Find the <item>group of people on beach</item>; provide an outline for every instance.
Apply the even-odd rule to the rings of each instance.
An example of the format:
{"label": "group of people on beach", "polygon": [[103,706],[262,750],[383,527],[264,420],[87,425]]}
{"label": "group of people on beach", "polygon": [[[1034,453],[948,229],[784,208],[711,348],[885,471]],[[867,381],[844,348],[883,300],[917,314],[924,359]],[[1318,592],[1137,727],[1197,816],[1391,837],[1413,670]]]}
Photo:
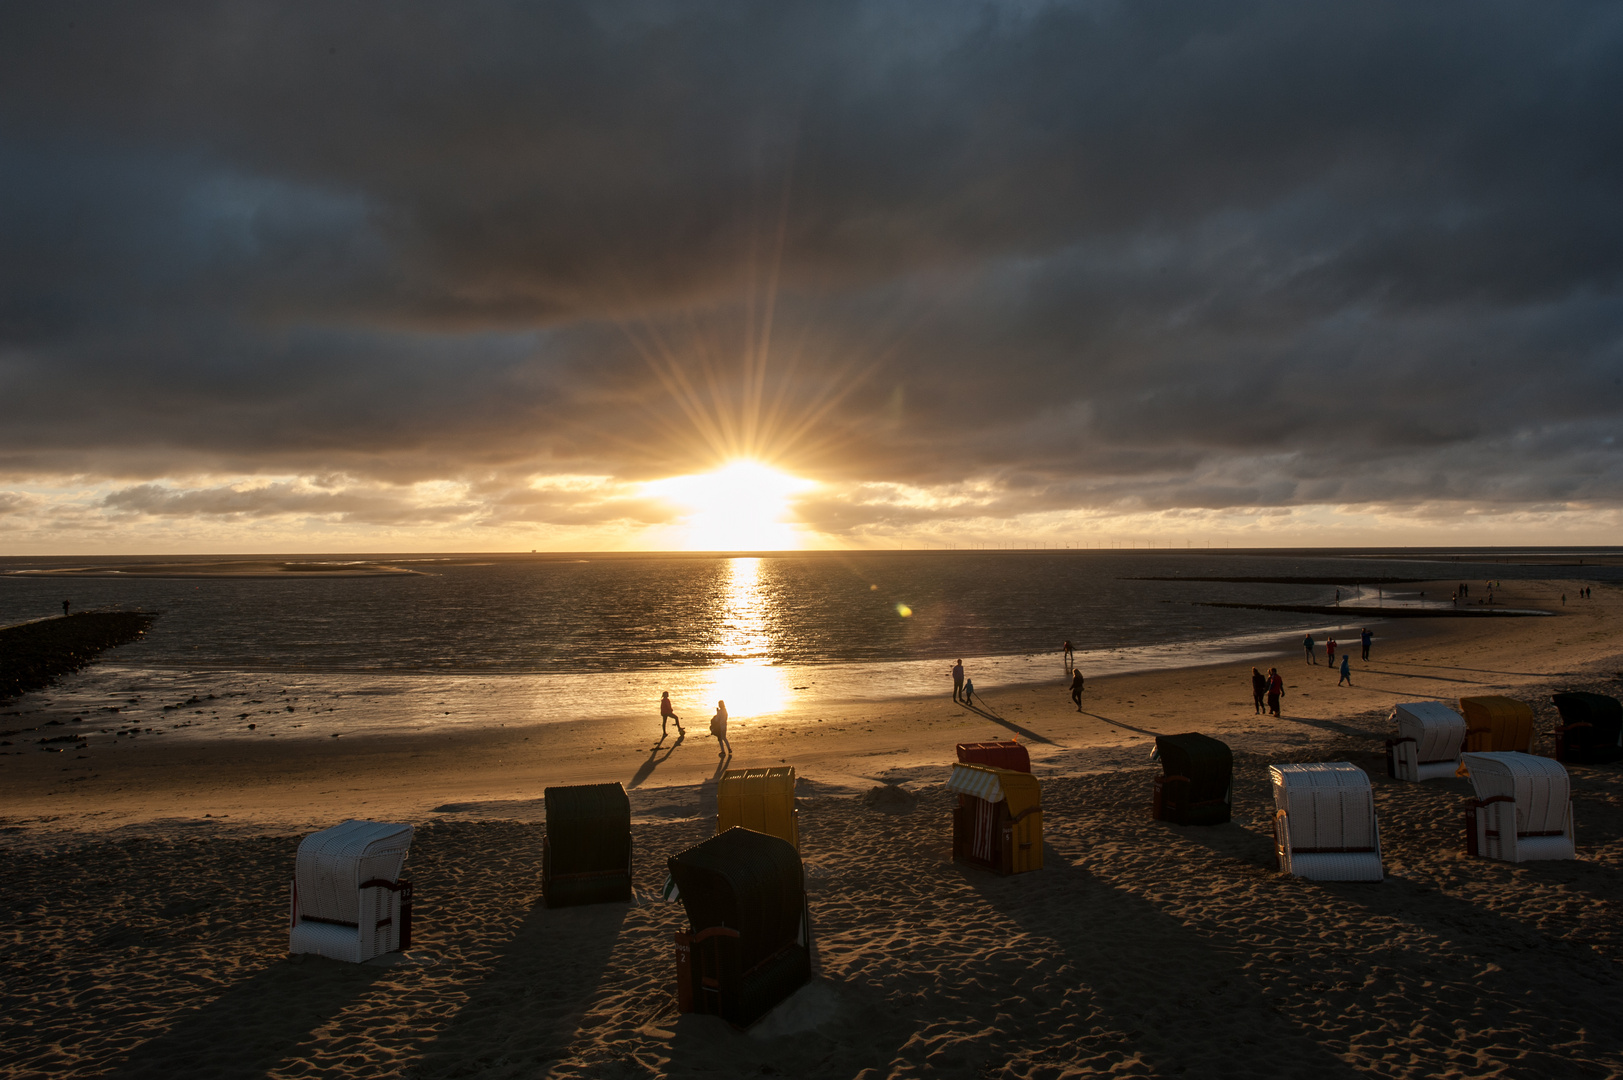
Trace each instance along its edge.
{"label": "group of people on beach", "polygon": [[[716,711],[710,722],[710,734],[718,740],[718,757],[724,760],[732,756],[732,748],[727,734],[728,724],[728,714],[724,700],[718,700]],[[669,723],[674,721],[678,731],[677,743],[685,737],[685,731],[680,718],[675,712],[668,690],[661,693],[660,712],[662,723],[661,738],[653,749],[657,749],[664,741],[667,736]]]}

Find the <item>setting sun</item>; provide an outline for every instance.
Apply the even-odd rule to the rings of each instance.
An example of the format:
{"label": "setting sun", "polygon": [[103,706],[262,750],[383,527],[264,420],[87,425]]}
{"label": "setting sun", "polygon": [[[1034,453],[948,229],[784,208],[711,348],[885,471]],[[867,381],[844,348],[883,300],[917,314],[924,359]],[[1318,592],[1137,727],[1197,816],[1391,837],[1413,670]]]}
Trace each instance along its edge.
{"label": "setting sun", "polygon": [[645,490],[691,510],[682,520],[683,547],[689,550],[792,550],[802,547],[799,531],[788,520],[790,498],[816,486],[814,482],[796,477],[754,461],[737,461],[709,473],[675,477],[649,483]]}

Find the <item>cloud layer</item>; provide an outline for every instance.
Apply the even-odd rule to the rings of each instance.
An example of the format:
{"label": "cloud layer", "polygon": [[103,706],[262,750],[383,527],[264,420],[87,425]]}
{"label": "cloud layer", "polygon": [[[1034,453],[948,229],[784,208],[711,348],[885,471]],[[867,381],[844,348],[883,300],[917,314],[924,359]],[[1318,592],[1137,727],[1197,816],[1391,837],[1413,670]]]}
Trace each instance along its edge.
{"label": "cloud layer", "polygon": [[43,546],[86,529],[240,548],[322,524],[356,544],[522,547],[656,542],[674,510],[638,495],[637,483],[755,453],[825,483],[799,510],[820,543],[1049,535],[1195,517],[1210,531],[1280,511],[1315,538],[1442,526],[1467,514],[1598,539],[1623,503],[1623,201],[1623,13],[1607,4],[819,3],[152,5],[113,8],[7,5],[0,33],[0,545]]}

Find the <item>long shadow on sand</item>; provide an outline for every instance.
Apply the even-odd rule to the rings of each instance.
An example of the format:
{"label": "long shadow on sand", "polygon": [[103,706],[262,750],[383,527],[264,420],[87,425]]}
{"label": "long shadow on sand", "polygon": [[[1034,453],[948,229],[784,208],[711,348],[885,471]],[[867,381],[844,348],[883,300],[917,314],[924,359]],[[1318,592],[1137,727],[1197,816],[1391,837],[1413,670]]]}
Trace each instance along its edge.
{"label": "long shadow on sand", "polygon": [[284,1059],[312,1034],[362,994],[387,971],[380,967],[343,963],[313,956],[282,959],[226,991],[223,995],[185,1017],[164,1034],[135,1048],[115,1076],[158,1080],[259,1076]]}
{"label": "long shadow on sand", "polygon": [[661,743],[652,748],[648,758],[639,768],[627,785],[627,789],[635,789],[645,782],[651,776],[658,766],[664,763],[685,740],[685,733],[680,733],[668,748],[661,749],[664,739],[662,734]]}
{"label": "long shadow on sand", "polygon": [[[1049,848],[1042,871],[1003,879],[967,866],[961,872],[983,899],[1076,969],[1100,1016],[1092,1021],[1093,1033],[1077,1041],[1093,1052],[1114,1050],[1129,1058],[1137,1053],[1158,1076],[1247,1077],[1312,1076],[1325,1080],[1345,1080],[1361,1075],[1274,1009],[1263,991],[1242,968],[1246,955],[1193,930],[1148,901],[1111,885]],[[1000,1045],[998,1053],[1018,1053],[1023,1048]],[[1037,1056],[1066,1053],[1069,1047],[1061,1046]]]}
{"label": "long shadow on sand", "polygon": [[959,701],[961,707],[1016,733],[1029,741],[1049,745],[1057,745],[1050,740],[1031,730],[997,715],[983,707]]}
{"label": "long shadow on sand", "polygon": [[1151,736],[1166,734],[1166,732],[1160,732],[1128,724],[1122,721],[1099,714],[1081,710],[1082,714],[1123,729],[1132,731]]}
{"label": "long shadow on sand", "polygon": [[530,911],[483,981],[471,989],[466,1003],[425,1050],[413,1069],[414,1077],[465,1076],[498,1067],[508,1071],[523,1065],[534,1073],[547,1063],[565,1055],[606,968],[628,910],[624,902],[551,909],[538,904]]}

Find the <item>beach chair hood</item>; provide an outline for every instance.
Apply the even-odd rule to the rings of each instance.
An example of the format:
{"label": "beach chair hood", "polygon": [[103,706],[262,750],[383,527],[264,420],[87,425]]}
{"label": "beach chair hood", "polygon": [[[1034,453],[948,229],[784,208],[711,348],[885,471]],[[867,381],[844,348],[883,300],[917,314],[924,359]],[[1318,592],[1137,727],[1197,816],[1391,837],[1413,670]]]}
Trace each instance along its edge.
{"label": "beach chair hood", "polygon": [[1233,754],[1227,744],[1198,732],[1156,737],[1156,747],[1165,775],[1186,776],[1190,782],[1190,800],[1198,802],[1226,799],[1230,789],[1233,769]]}
{"label": "beach chair hood", "polygon": [[736,826],[669,859],[668,867],[694,931],[723,926],[739,932],[742,966],[752,968],[800,935],[805,901],[802,860],[792,844],[783,839]]}
{"label": "beach chair hood", "polygon": [[1018,816],[1041,806],[1040,783],[1029,773],[972,764],[953,764],[946,786],[948,792],[967,795],[990,803],[1007,802],[1010,815]]}
{"label": "beach chair hood", "polygon": [[1422,764],[1457,760],[1466,734],[1466,720],[1456,711],[1439,701],[1397,703],[1391,715],[1401,737],[1414,739],[1419,760]]}
{"label": "beach chair hood", "polygon": [[380,879],[390,881],[399,879],[414,833],[411,825],[353,819],[305,837],[297,850],[295,879],[303,915],[350,924],[359,920],[361,898],[358,887],[366,881]]}
{"label": "beach chair hood", "polygon": [[1532,750],[1533,710],[1524,701],[1502,696],[1460,697],[1460,711],[1467,725],[1467,734],[1464,749],[1475,752],[1517,751],[1527,753]]}
{"label": "beach chair hood", "polygon": [[1479,801],[1501,796],[1515,800],[1517,833],[1531,834],[1564,831],[1568,819],[1570,788],[1568,772],[1561,764],[1551,759],[1518,752],[1465,753],[1461,759],[1461,770],[1467,772]]}

